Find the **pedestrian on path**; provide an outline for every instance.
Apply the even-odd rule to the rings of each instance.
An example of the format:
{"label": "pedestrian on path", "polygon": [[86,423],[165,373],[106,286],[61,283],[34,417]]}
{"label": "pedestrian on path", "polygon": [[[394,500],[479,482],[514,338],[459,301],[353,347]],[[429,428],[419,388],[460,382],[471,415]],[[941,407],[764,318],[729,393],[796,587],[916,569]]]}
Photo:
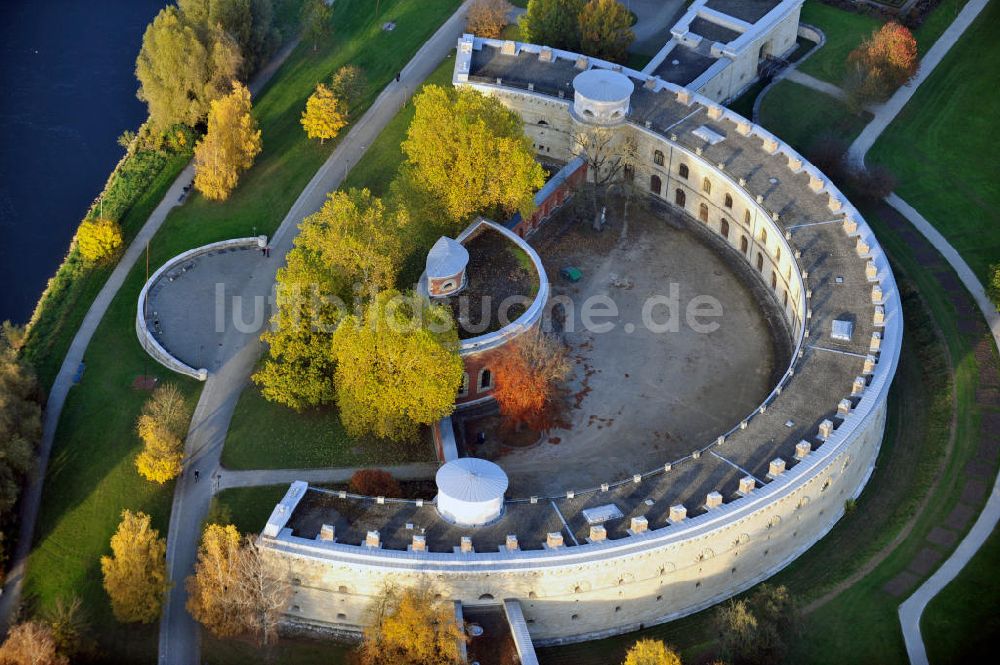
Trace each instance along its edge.
{"label": "pedestrian on path", "polygon": [[395,77],[396,82],[400,82],[401,76],[401,72],[397,72],[396,76]]}

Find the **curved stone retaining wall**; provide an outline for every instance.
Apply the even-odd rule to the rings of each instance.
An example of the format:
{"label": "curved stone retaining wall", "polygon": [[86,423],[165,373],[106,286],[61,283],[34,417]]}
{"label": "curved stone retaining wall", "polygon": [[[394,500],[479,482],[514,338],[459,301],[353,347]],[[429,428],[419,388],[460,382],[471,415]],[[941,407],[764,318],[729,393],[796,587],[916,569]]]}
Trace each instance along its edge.
{"label": "curved stone retaining wall", "polygon": [[173,356],[162,346],[149,329],[146,313],[148,304],[148,292],[162,278],[182,269],[183,264],[196,258],[222,249],[252,246],[260,246],[262,236],[258,237],[233,239],[214,243],[183,252],[169,260],[152,275],[143,287],[138,297],[135,321],[135,330],[140,344],[146,352],[158,362],[172,371],[203,381],[207,380],[208,372],[205,368],[197,369],[189,366]]}

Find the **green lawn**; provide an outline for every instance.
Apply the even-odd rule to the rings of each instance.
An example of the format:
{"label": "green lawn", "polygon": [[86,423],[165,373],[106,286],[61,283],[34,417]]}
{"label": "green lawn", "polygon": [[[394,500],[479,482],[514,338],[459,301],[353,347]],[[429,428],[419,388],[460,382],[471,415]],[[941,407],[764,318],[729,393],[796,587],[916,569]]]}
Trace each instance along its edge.
{"label": "green lawn", "polygon": [[233,640],[219,640],[205,633],[202,638],[202,656],[204,665],[242,665],[272,663],[279,663],[283,665],[345,665],[350,662],[349,654],[354,650],[349,646],[328,641],[314,640],[303,638],[280,638],[278,644],[270,648],[262,648],[248,642]]}
{"label": "green lawn", "polygon": [[826,43],[798,67],[801,71],[826,81],[839,85],[844,75],[844,65],[849,54],[864,38],[881,25],[880,21],[872,17],[847,11],[823,4],[816,0],[808,0],[802,7],[800,22],[815,26],[822,30],[826,37]]}
{"label": "green lawn", "polygon": [[1000,97],[996,90],[996,72],[1000,70],[1000,44],[993,35],[1000,18],[1000,5],[991,2],[926,81],[869,152],[869,161],[886,165],[900,179],[896,192],[918,210],[943,233],[985,284],[990,264],[1000,261],[1000,187],[996,179],[1000,137],[993,126],[1000,115]]}
{"label": "green lawn", "polygon": [[337,410],[331,407],[298,413],[291,409],[265,400],[256,387],[251,384],[241,395],[231,422],[222,456],[222,465],[230,469],[265,469],[384,465],[433,460],[434,454],[428,429],[418,443],[395,443],[372,438],[356,439],[349,436],[341,424]]}
{"label": "green lawn", "polygon": [[870,118],[870,114],[855,115],[839,100],[790,81],[784,80],[779,82],[768,91],[761,104],[759,120],[761,124],[802,153],[807,154],[817,141],[827,137],[834,137],[848,144],[860,133]]}
{"label": "green lawn", "polygon": [[[26,582],[26,595],[39,606],[49,606],[60,596],[80,594],[93,621],[95,638],[116,663],[155,661],[156,627],[119,626],[113,619],[100,583],[99,558],[105,552],[122,508],[141,509],[153,515],[154,523],[165,535],[173,486],[158,487],[139,479],[132,462],[140,446],[132,428],[145,396],[130,389],[134,377],[145,372],[178,382],[193,401],[200,391],[200,384],[171,376],[143,353],[136,340],[133,328],[134,304],[145,277],[145,265],[138,265],[130,274],[99,327],[85,355],[86,370],[81,385],[72,390],[62,414],[54,448]],[[370,80],[366,105],[454,9],[459,0],[439,0],[416,3],[399,0],[384,0],[377,21],[367,0],[340,0],[334,7],[332,38],[317,53],[299,46],[255,102],[255,111],[263,133],[264,151],[253,168],[245,175],[230,201],[223,204],[210,203],[196,195],[170,215],[151,244],[151,265],[153,270],[170,257],[191,247],[256,231],[271,233],[334,144],[308,143],[298,123],[300,110],[316,82],[327,79],[340,65],[351,62],[364,68]],[[386,19],[396,21],[397,29],[390,35],[379,28]]]}
{"label": "green lawn", "polygon": [[214,496],[206,521],[233,524],[242,534],[257,534],[262,530],[274,507],[283,497],[289,488],[287,484],[225,489]]}

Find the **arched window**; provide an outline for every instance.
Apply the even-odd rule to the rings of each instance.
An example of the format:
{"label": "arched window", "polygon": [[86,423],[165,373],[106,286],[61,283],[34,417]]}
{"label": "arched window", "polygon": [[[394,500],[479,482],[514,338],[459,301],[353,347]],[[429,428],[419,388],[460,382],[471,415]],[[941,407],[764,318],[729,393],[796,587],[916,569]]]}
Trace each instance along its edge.
{"label": "arched window", "polygon": [[653,174],[650,179],[650,191],[658,195],[662,194],[661,193],[662,183],[660,176]]}
{"label": "arched window", "polygon": [[703,178],[702,189],[704,193],[709,194],[711,193],[711,182],[709,178]]}
{"label": "arched window", "polygon": [[458,396],[463,397],[468,394],[469,384],[469,377],[468,373],[463,373],[462,380]]}
{"label": "arched window", "polygon": [[768,237],[767,230],[765,229],[761,229],[760,236],[760,240],[761,244],[766,245]]}
{"label": "arched window", "polygon": [[777,283],[777,278],[776,273],[772,271],[771,274],[771,287],[772,289],[776,289]]}
{"label": "arched window", "polygon": [[540,120],[539,120],[537,124],[543,126],[545,126],[549,124],[546,120],[542,119]]}
{"label": "arched window", "polygon": [[654,164],[660,166],[664,166],[664,153],[659,150],[655,150],[653,156]]}
{"label": "arched window", "polygon": [[678,188],[675,192],[675,204],[680,207],[684,207],[685,205],[686,197],[685,193],[682,189]]}
{"label": "arched window", "polygon": [[733,199],[731,194],[727,193],[725,196],[724,203],[725,207],[731,209],[733,206]]}
{"label": "arched window", "polygon": [[486,391],[492,389],[492,376],[490,370],[485,368],[480,371],[479,378],[479,391]]}
{"label": "arched window", "polygon": [[748,240],[746,236],[742,236],[740,245],[741,251],[744,255],[748,252],[748,246],[749,248]]}
{"label": "arched window", "polygon": [[721,222],[720,230],[723,237],[729,239],[730,228],[729,224],[727,220],[723,219]]}
{"label": "arched window", "polygon": [[709,209],[707,203],[701,203],[699,207],[699,219],[703,222],[708,223]]}
{"label": "arched window", "polygon": [[689,169],[687,165],[682,163],[679,166],[678,172],[680,177],[686,179],[689,177]]}
{"label": "arched window", "polygon": [[749,209],[745,210],[744,218],[744,222],[748,227],[751,221],[751,213]]}
{"label": "arched window", "polygon": [[758,253],[756,262],[757,268],[759,272],[763,273],[763,255]]}
{"label": "arched window", "polygon": [[778,245],[775,249],[775,263],[780,262],[781,256],[781,249]]}

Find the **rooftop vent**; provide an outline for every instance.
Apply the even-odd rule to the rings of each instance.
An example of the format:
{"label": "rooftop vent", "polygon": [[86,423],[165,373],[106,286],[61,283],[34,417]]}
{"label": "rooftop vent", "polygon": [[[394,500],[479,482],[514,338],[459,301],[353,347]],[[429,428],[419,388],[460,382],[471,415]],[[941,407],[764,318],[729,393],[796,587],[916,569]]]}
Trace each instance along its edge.
{"label": "rooftop vent", "polygon": [[623,517],[621,510],[614,504],[606,504],[590,508],[584,509],[582,513],[588,524],[593,525],[602,523],[614,519],[618,519]]}
{"label": "rooftop vent", "polygon": [[722,141],[725,137],[717,132],[704,125],[703,125],[692,131],[692,133],[697,137],[702,139],[711,145],[714,145]]}
{"label": "rooftop vent", "polygon": [[850,342],[853,334],[853,323],[850,321],[837,319],[832,322],[831,338],[839,341]]}

